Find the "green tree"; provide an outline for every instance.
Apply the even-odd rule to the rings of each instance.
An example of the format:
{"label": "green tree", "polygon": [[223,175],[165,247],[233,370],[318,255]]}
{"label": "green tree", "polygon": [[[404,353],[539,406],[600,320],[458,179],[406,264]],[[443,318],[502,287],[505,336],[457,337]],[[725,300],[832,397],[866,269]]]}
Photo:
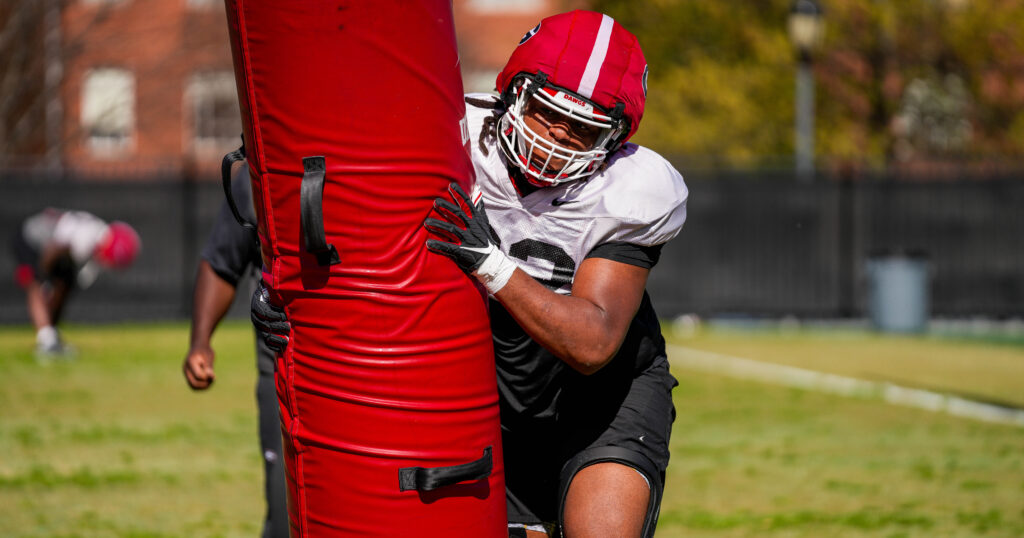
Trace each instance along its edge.
{"label": "green tree", "polygon": [[[825,10],[825,39],[814,65],[817,88],[816,148],[821,165],[884,166],[905,161],[1020,158],[1024,153],[1024,3],[1012,0],[819,0]],[[777,164],[793,155],[795,58],[785,30],[790,0],[742,2],[670,0],[593,0],[589,7],[610,14],[639,36],[651,68],[645,121],[635,140],[665,153],[730,166]]]}

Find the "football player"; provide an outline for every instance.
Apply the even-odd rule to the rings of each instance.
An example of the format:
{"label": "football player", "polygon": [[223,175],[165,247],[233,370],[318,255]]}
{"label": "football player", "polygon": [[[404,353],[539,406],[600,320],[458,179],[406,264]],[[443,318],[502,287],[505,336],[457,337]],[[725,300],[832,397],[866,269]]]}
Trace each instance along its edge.
{"label": "football player", "polygon": [[36,357],[42,360],[55,357],[69,358],[74,352],[61,338],[57,327],[69,296],[75,288],[85,289],[95,281],[101,269],[125,269],[133,263],[141,247],[139,236],[130,225],[117,221],[108,223],[89,212],[48,208],[25,219],[16,231],[12,243],[16,262],[15,281],[25,290],[28,314],[36,330]]}
{"label": "football player", "polygon": [[[255,229],[239,226],[226,201],[222,205],[209,237],[203,249],[194,285],[190,345],[182,366],[186,381],[193,390],[207,390],[215,381],[214,362],[215,356],[211,341],[214,331],[230,308],[239,286],[255,276],[262,265],[259,240]],[[274,351],[258,339],[256,363],[258,373],[256,387],[260,443],[264,464],[264,493],[266,508],[261,538],[287,538],[290,531],[286,502],[286,487],[280,428],[280,417],[274,378],[275,362]],[[232,181],[232,195],[243,217],[250,222],[256,221],[248,165],[242,165]]]}
{"label": "football player", "polygon": [[526,34],[496,80],[500,96],[470,95],[466,99],[477,185],[471,198],[453,183],[450,198],[435,201],[435,218],[427,219],[428,249],[447,256],[487,287],[497,366],[511,535],[546,536],[560,531],[566,536],[653,536],[669,456],[668,441],[674,413],[670,390],[677,384],[669,370],[658,320],[645,289],[648,274],[658,260],[662,245],[677,235],[685,219],[688,191],[680,174],[656,152],[627,142],[640,124],[646,96],[647,65],[636,38],[607,15],[580,10],[548,17]]}
{"label": "football player", "polygon": [[[500,95],[472,94],[465,97],[477,186],[471,197],[453,182],[449,198],[439,198],[424,225],[430,233],[427,248],[448,257],[487,288],[497,370],[510,536],[654,536],[669,455],[668,441],[675,412],[670,393],[677,382],[670,373],[658,319],[645,289],[649,272],[657,262],[663,245],[678,234],[685,220],[688,191],[680,174],[656,152],[627,142],[640,124],[646,96],[647,65],[636,37],[605,14],[575,10],[547,18],[525,35],[496,80]],[[279,346],[287,345],[287,319],[257,290],[253,303],[253,319],[263,335]]]}

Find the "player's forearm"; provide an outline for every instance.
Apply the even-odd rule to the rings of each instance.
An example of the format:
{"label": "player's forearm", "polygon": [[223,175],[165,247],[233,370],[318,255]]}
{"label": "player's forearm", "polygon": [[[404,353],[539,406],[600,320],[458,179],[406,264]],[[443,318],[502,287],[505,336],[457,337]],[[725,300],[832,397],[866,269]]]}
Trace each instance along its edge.
{"label": "player's forearm", "polygon": [[579,372],[588,375],[598,371],[614,357],[624,338],[624,331],[615,325],[606,311],[588,300],[578,297],[557,294],[539,283],[520,269],[516,270],[509,282],[495,296],[531,338]]}
{"label": "player's forearm", "polygon": [[235,287],[217,275],[208,262],[204,260],[200,262],[193,294],[192,321],[190,337],[190,345],[193,349],[210,347],[210,341],[217,326],[226,314],[232,303],[235,295]]}

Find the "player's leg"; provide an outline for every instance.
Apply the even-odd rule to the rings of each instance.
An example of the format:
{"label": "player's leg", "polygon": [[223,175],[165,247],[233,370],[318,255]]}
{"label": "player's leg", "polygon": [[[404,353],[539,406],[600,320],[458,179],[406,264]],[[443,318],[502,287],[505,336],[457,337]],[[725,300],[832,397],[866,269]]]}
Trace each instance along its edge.
{"label": "player's leg", "polygon": [[266,515],[263,527],[262,538],[289,538],[289,518],[286,499],[287,488],[282,457],[282,445],[278,401],[274,379],[274,353],[261,339],[257,337],[257,363],[258,375],[256,392],[259,415],[259,428],[261,452],[264,463],[264,479],[266,506]]}
{"label": "player's leg", "polygon": [[619,404],[614,418],[593,442],[567,460],[560,473],[559,520],[564,536],[568,538],[583,538],[593,536],[624,536],[649,538],[653,535],[659,513],[665,471],[669,458],[668,443],[675,412],[670,393],[676,382],[669,372],[667,361],[661,356],[633,380],[624,399]]}
{"label": "player's leg", "polygon": [[653,535],[660,505],[662,486],[661,476],[653,463],[641,454],[621,447],[607,446],[588,449],[569,462],[563,472],[564,489],[560,519],[563,535],[568,538],[583,538],[607,536],[638,537],[648,538]]}
{"label": "player's leg", "polygon": [[14,258],[16,262],[15,279],[17,283],[26,292],[26,304],[29,316],[36,330],[52,326],[46,296],[43,287],[38,265],[40,253],[30,245],[24,238],[20,227],[11,240]]}
{"label": "player's leg", "polygon": [[75,284],[73,278],[62,277],[51,279],[48,284],[47,304],[51,324],[56,327],[62,316],[67,300],[71,293]]}
{"label": "player's leg", "polygon": [[29,314],[37,331],[37,358],[50,358],[60,356],[66,358],[74,357],[74,349],[64,343],[57,328],[67,298],[71,291],[73,284],[61,278],[56,278],[44,283],[34,280],[25,287]]}
{"label": "player's leg", "polygon": [[41,283],[35,280],[31,280],[24,285],[24,289],[26,294],[26,304],[30,318],[36,330],[51,326],[51,322],[49,314],[49,309],[44,291]]}
{"label": "player's leg", "polygon": [[640,537],[646,520],[650,496],[650,489],[645,478],[633,468],[615,462],[604,462],[588,466],[578,471],[570,483],[563,508],[563,531],[567,538],[584,538],[610,536]]}

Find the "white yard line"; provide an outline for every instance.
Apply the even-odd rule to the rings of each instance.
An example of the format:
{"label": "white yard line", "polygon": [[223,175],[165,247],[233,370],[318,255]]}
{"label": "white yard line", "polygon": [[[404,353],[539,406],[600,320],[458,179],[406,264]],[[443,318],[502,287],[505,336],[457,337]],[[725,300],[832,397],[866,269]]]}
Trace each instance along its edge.
{"label": "white yard line", "polygon": [[745,379],[845,396],[868,398],[876,397],[888,403],[937,412],[944,412],[954,416],[989,422],[1014,425],[1024,427],[1024,410],[1008,408],[926,390],[905,387],[886,382],[875,382],[799,368],[748,359],[674,345],[668,345],[667,350],[672,364],[685,368]]}

